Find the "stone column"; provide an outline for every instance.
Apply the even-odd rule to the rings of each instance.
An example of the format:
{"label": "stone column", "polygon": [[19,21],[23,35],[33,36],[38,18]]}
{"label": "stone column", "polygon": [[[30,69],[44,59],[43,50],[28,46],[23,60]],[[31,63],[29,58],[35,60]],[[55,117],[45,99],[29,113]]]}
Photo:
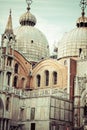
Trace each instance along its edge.
{"label": "stone column", "polygon": [[0,126],[0,130],[2,130],[3,126],[3,120],[1,118],[0,123],[1,123]]}
{"label": "stone column", "polygon": [[3,126],[4,130],[6,130],[6,126],[7,120],[6,119],[2,120],[4,121],[4,128]]}
{"label": "stone column", "polygon": [[6,125],[7,129],[8,130],[10,129],[10,120],[7,120],[7,127]]}

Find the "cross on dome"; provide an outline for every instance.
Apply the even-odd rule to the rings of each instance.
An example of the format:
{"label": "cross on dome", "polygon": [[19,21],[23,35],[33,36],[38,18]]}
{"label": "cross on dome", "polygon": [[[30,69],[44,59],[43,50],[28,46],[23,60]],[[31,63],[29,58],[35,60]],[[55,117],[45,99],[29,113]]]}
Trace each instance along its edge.
{"label": "cross on dome", "polygon": [[32,4],[32,0],[26,0],[27,6],[28,4],[27,10],[30,10],[30,5]]}
{"label": "cross on dome", "polygon": [[26,0],[26,2],[29,6],[30,4],[31,6],[32,0]]}
{"label": "cross on dome", "polygon": [[87,5],[87,0],[81,0],[80,2],[80,6],[82,10],[82,15],[84,18],[85,12],[84,11]]}
{"label": "cross on dome", "polygon": [[10,16],[12,12],[10,8]]}

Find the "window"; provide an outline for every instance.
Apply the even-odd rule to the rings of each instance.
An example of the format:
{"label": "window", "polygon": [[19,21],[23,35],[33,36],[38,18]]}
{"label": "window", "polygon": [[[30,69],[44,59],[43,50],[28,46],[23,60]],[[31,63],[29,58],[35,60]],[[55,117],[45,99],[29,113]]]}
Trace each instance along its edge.
{"label": "window", "polygon": [[13,85],[16,89],[17,86],[17,83],[18,77],[16,76],[14,78]]}
{"label": "window", "polygon": [[7,85],[10,86],[10,82],[11,74],[10,72],[7,72]]}
{"label": "window", "polygon": [[22,78],[21,80],[22,88],[25,88],[25,78]]}
{"label": "window", "polygon": [[87,105],[85,105],[84,108],[84,116],[87,116]]}
{"label": "window", "polygon": [[59,126],[57,125],[53,125],[52,123],[51,128],[51,130],[59,130]]}
{"label": "window", "polygon": [[21,121],[23,121],[24,120],[25,110],[24,108],[20,108],[19,119]]}
{"label": "window", "polygon": [[31,40],[31,44],[32,43],[35,41]]}
{"label": "window", "polygon": [[7,60],[7,66],[11,66],[12,62],[12,58],[8,57]]}
{"label": "window", "polygon": [[64,63],[64,65],[67,65],[67,60],[65,60]]}
{"label": "window", "polygon": [[9,108],[9,97],[7,97],[6,102],[6,109],[8,112]]}
{"label": "window", "polygon": [[15,65],[14,72],[17,73],[18,73],[18,64],[16,63]]}
{"label": "window", "polygon": [[53,84],[57,84],[57,72],[53,72]]}
{"label": "window", "polygon": [[31,130],[35,130],[35,123],[31,123]]}
{"label": "window", "polygon": [[79,48],[79,57],[81,55],[82,49],[83,48]]}
{"label": "window", "polygon": [[25,78],[22,78],[21,80],[22,88],[25,88]]}
{"label": "window", "polygon": [[37,86],[40,87],[41,76],[39,75],[37,75]]}
{"label": "window", "polygon": [[34,120],[35,118],[35,108],[31,108],[31,120]]}
{"label": "window", "polygon": [[49,70],[45,71],[45,79],[46,77],[45,81],[45,85],[48,86],[49,84],[49,71],[47,71]]}

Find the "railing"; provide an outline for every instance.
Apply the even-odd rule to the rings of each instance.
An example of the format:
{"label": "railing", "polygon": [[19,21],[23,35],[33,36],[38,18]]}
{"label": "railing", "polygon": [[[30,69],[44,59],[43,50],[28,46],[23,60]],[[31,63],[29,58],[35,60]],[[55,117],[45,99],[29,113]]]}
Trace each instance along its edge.
{"label": "railing", "polygon": [[19,96],[23,98],[24,96],[24,98],[35,97],[51,96],[55,96],[61,98],[68,99],[69,95],[69,94],[66,93],[68,92],[64,92],[64,91],[57,88],[51,89],[39,89],[30,91],[26,91],[21,89],[16,89],[13,87],[4,87],[0,89],[0,91],[8,93],[12,94],[11,93],[13,93],[15,95]]}
{"label": "railing", "polygon": [[65,92],[61,90],[57,89],[42,89],[44,90],[40,90],[26,91],[21,91],[20,95],[21,93],[21,96],[28,97],[37,97],[50,96],[55,96],[61,98],[68,99],[69,95]]}

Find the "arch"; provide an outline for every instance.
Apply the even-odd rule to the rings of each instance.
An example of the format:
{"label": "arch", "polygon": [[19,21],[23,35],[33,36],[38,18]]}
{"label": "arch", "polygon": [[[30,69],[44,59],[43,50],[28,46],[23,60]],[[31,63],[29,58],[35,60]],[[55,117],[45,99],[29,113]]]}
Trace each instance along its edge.
{"label": "arch", "polygon": [[4,116],[4,105],[2,99],[0,97],[0,118]]}
{"label": "arch", "polygon": [[[43,82],[45,87],[47,86],[45,84],[46,80],[45,82],[46,77],[45,79],[46,75],[45,77],[46,73],[45,75],[45,70],[48,70],[49,72],[49,86],[51,83],[51,81],[53,85],[53,73],[54,71],[58,72],[58,76],[57,81],[58,79],[57,84],[57,86],[60,87],[62,86],[62,88],[65,88],[67,83],[66,80],[67,82],[67,67],[56,60],[52,59],[46,59],[44,60],[43,60],[33,67],[32,75],[35,76],[39,73],[40,75],[41,73],[41,79],[42,77],[41,82]],[[33,78],[33,82],[34,81],[32,84],[32,85],[34,89],[35,85],[36,78]],[[51,80],[52,78],[52,82]]]}

